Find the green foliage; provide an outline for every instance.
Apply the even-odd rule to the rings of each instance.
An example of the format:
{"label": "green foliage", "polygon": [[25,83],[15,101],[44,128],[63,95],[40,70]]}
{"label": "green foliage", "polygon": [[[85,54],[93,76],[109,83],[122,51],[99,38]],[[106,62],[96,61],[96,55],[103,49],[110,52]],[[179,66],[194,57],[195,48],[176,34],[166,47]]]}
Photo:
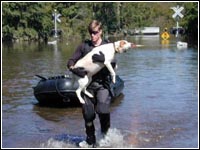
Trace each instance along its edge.
{"label": "green foliage", "polygon": [[185,16],[185,18],[183,22],[182,23],[182,24],[185,28],[187,32],[187,34],[191,41],[195,41],[193,42],[197,43],[198,39],[197,40],[198,34],[198,14],[197,16],[198,12],[198,4],[197,2],[195,3],[184,3],[184,6],[186,10],[185,12],[186,12],[184,16]]}
{"label": "green foliage", "polygon": [[179,5],[184,7],[184,17],[180,21],[180,25],[186,29],[189,35],[194,35],[197,40],[198,22],[198,3],[196,2],[136,2],[2,2],[2,26],[3,40],[42,40],[40,39],[46,40],[50,38],[52,29],[54,29],[54,23],[52,19],[52,15],[55,9],[62,15],[60,18],[62,22],[57,24],[58,29],[62,30],[63,37],[67,36],[68,37],[73,36],[82,38],[87,38],[87,26],[92,19],[96,19],[101,21],[104,26],[104,32],[111,34],[118,32],[124,29],[132,29],[141,27],[152,26],[157,26],[161,28],[162,31],[165,27],[169,28],[175,26],[176,23],[172,16],[174,12],[170,7]]}

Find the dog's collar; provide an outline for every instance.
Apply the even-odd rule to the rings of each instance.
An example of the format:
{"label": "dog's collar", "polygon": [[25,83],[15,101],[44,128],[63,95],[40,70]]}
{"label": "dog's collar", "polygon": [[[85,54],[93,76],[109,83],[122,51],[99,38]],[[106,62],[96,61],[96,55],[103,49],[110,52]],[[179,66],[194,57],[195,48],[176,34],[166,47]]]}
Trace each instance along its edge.
{"label": "dog's collar", "polygon": [[118,49],[115,47],[115,43],[113,43],[114,49],[116,53],[118,53]]}

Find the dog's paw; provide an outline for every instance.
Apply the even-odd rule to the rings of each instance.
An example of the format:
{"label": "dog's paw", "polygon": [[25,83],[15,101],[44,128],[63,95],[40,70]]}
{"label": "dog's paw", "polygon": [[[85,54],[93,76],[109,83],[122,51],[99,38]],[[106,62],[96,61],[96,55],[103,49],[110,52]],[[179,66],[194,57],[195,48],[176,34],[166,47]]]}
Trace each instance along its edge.
{"label": "dog's paw", "polygon": [[116,82],[116,78],[113,78],[112,81],[115,85]]}
{"label": "dog's paw", "polygon": [[85,102],[82,98],[82,100],[79,100],[81,104],[85,104]]}
{"label": "dog's paw", "polygon": [[91,98],[94,98],[94,96],[90,93],[87,91],[85,91],[85,94]]}

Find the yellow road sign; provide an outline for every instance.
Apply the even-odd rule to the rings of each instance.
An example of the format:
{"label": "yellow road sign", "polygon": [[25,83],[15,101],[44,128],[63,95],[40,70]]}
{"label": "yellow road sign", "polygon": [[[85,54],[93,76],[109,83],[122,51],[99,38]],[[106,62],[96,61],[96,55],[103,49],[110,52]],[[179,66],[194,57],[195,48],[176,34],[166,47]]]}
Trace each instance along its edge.
{"label": "yellow road sign", "polygon": [[170,36],[168,32],[163,32],[161,36],[162,38],[162,39],[166,40],[170,38]]}

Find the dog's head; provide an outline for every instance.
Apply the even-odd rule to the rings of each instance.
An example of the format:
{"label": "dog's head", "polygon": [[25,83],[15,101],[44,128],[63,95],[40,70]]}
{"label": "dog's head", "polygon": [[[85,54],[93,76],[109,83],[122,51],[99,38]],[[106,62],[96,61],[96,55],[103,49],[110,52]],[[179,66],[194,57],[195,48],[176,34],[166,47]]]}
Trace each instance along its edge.
{"label": "dog's head", "polygon": [[115,49],[117,53],[122,53],[130,48],[135,48],[136,46],[136,45],[125,40],[119,40],[121,41],[114,42]]}

